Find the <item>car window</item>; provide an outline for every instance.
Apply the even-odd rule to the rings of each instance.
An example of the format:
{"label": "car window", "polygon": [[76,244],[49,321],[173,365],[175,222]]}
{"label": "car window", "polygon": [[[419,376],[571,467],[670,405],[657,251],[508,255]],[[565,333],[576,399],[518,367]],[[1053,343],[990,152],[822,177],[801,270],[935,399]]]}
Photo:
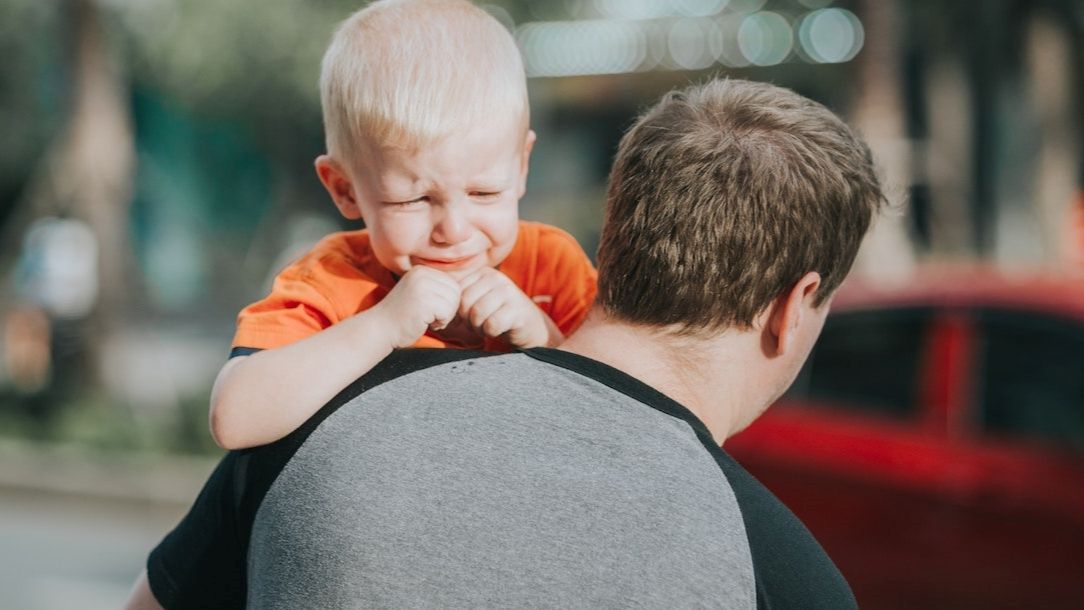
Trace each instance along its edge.
{"label": "car window", "polygon": [[978,397],[978,417],[981,428],[995,435],[1030,439],[1057,446],[1084,452],[1084,324],[1067,319],[1020,311],[986,310],[980,315],[980,393]]}
{"label": "car window", "polygon": [[837,313],[829,315],[821,335],[797,380],[788,392],[788,396],[809,399],[815,404],[904,418],[916,412],[916,380],[930,311],[925,308],[902,309]]}

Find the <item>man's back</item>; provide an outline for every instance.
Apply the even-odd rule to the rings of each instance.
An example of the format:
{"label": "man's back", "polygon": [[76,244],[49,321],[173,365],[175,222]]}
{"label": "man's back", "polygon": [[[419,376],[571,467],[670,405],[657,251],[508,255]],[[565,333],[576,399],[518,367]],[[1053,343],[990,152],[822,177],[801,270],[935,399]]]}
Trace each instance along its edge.
{"label": "man's back", "polygon": [[854,608],[854,598],[838,571],[798,519],[715,444],[708,429],[690,411],[649,386],[603,363],[564,351],[537,349],[498,356],[452,350],[406,350],[396,353],[345,390],[295,433],[272,445],[229,454],[217,468],[189,514],[150,555],[147,577],[155,598],[165,607],[316,607],[615,606],[827,608]]}
{"label": "man's back", "polygon": [[797,519],[713,442],[710,431],[689,411],[653,388],[602,363],[565,351],[538,349],[496,356],[456,350],[404,350],[391,356],[336,397],[303,427],[279,442],[226,456],[189,513],[153,552],[146,568],[155,598],[165,607],[274,608],[545,606],[850,608],[855,600],[839,572]]}
{"label": "man's back", "polygon": [[599,606],[715,605],[725,599],[727,608],[753,607],[755,596],[752,562],[739,507],[723,473],[689,424],[581,374],[518,354],[450,362],[387,380],[334,410],[308,437],[274,480],[255,516],[249,550],[249,602],[256,607],[334,607],[346,600],[356,606]]}

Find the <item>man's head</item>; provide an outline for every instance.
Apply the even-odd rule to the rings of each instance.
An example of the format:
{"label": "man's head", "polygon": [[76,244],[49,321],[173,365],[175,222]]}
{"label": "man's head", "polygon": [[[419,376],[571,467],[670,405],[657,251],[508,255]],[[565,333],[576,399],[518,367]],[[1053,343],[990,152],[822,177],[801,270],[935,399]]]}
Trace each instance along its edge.
{"label": "man's head", "polygon": [[872,218],[884,201],[868,149],[839,118],[819,104],[781,87],[739,80],[718,80],[671,93],[638,120],[621,142],[610,178],[603,232],[599,252],[599,301],[608,316],[635,324],[670,328],[683,335],[708,335],[732,327],[747,329],[754,325],[757,316],[810,272],[820,275],[812,300],[818,306],[826,302],[848,271]]}
{"label": "man's head", "polygon": [[715,432],[722,439],[747,425],[791,384],[822,328],[831,295],[847,273],[873,216],[884,202],[868,149],[839,118],[822,106],[788,90],[766,84],[735,80],[717,80],[671,93],[638,120],[622,140],[612,169],[600,246],[598,305],[609,320],[649,330],[682,357],[695,353],[697,362],[721,358],[722,366],[738,367],[748,392]]}
{"label": "man's head", "polygon": [[515,242],[518,198],[522,196],[534,134],[530,132],[525,77],[518,49],[509,32],[489,14],[464,0],[381,0],[357,12],[339,26],[324,57],[320,82],[328,154],[316,159],[317,172],[343,216],[363,219],[370,231],[372,247],[380,263],[400,274],[419,264],[429,264],[459,274],[502,262]]}

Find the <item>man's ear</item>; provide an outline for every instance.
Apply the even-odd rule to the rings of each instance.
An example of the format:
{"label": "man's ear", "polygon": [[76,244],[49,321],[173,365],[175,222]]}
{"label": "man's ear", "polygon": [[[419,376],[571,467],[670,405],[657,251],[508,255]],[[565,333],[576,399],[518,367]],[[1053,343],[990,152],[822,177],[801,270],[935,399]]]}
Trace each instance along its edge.
{"label": "man's ear", "polygon": [[522,153],[519,181],[517,187],[517,199],[524,195],[526,188],[526,182],[528,174],[530,156],[537,138],[536,133],[529,129],[525,135]]}
{"label": "man's ear", "polygon": [[354,220],[361,218],[361,212],[352,179],[339,162],[328,155],[319,155],[314,162],[316,173],[342,216],[348,219]]}
{"label": "man's ear", "polygon": [[800,334],[802,324],[812,322],[812,312],[814,305],[816,292],[821,282],[821,276],[816,272],[808,272],[787,291],[780,295],[768,309],[766,323],[763,328],[770,338],[769,344],[774,348],[774,355],[782,355],[791,350]]}

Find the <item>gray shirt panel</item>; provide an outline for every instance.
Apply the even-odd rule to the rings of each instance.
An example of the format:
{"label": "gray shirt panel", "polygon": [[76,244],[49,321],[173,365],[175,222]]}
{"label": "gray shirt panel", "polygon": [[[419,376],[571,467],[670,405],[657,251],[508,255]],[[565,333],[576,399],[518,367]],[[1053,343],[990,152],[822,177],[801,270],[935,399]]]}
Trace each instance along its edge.
{"label": "gray shirt panel", "polygon": [[282,470],[257,512],[249,549],[249,608],[456,607],[700,607],[751,608],[755,606],[753,567],[741,514],[726,477],[687,424],[586,377],[520,354],[448,363],[394,379],[358,396],[323,422]]}

